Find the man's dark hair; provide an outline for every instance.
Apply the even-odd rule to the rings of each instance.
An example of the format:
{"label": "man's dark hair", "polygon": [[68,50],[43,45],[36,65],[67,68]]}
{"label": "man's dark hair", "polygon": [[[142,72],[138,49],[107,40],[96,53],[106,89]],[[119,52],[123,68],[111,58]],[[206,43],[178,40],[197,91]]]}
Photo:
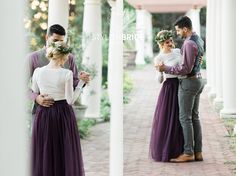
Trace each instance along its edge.
{"label": "man's dark hair", "polygon": [[60,35],[64,35],[63,36],[66,34],[65,30],[62,26],[58,24],[53,24],[55,25],[50,26],[48,30],[48,35],[51,36],[53,35],[53,33]]}
{"label": "man's dark hair", "polygon": [[180,28],[184,28],[185,27],[189,29],[192,29],[192,22],[190,18],[186,16],[182,16],[176,20],[174,24],[174,26],[178,26]]}

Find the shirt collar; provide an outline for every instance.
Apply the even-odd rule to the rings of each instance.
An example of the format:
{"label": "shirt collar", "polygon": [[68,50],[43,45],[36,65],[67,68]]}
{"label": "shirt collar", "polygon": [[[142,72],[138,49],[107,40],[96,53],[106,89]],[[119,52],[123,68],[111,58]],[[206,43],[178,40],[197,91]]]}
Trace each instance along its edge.
{"label": "shirt collar", "polygon": [[194,35],[196,35],[196,32],[192,32],[192,35],[191,35],[186,38],[186,40],[190,40],[191,36]]}

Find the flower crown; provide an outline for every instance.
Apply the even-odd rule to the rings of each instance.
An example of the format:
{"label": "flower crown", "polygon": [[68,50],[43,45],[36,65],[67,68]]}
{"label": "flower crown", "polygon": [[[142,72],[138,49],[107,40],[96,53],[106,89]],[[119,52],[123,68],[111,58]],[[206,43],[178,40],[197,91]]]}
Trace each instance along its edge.
{"label": "flower crown", "polygon": [[167,40],[171,38],[172,36],[173,38],[173,34],[172,31],[169,31],[165,30],[160,32],[163,32],[161,33],[159,32],[156,37],[155,40],[156,42],[161,43],[162,43]]}
{"label": "flower crown", "polygon": [[49,47],[53,47],[54,48],[59,52],[62,54],[64,54],[64,55],[68,54],[72,52],[72,48],[70,47],[64,46],[61,44],[55,43],[57,42],[52,42],[49,46]]}

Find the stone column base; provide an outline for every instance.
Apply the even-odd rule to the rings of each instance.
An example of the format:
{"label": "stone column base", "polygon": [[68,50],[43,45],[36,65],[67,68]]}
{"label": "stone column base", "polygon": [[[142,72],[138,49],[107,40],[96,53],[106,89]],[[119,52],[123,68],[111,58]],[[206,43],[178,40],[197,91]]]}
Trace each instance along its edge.
{"label": "stone column base", "polygon": [[221,109],[222,111],[223,107],[223,100],[221,98],[218,98],[214,99],[213,103],[216,111],[219,113]]}
{"label": "stone column base", "polygon": [[233,110],[222,109],[220,112],[220,117],[223,118],[236,118],[236,110],[232,111]]}
{"label": "stone column base", "polygon": [[216,93],[211,91],[211,92],[208,93],[208,97],[211,101],[212,102],[216,97]]}

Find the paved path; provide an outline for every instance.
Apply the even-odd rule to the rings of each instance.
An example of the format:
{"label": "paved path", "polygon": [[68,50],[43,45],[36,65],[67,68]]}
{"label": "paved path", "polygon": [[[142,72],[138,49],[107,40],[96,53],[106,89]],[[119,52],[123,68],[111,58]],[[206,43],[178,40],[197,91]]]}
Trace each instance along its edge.
{"label": "paved path", "polygon": [[110,126],[108,122],[104,123],[97,124],[91,128],[90,134],[87,139],[81,140],[81,141],[85,170],[86,176],[108,176],[109,174],[109,130]]}
{"label": "paved path", "polygon": [[201,98],[200,113],[203,131],[203,151],[204,161],[202,162],[180,163],[182,164],[168,163],[154,162],[150,159],[148,157],[150,134],[154,111],[160,86],[155,79],[155,72],[152,66],[146,66],[146,68],[128,72],[133,79],[135,87],[130,96],[131,102],[124,107],[124,176],[229,176],[236,175],[236,155],[230,151],[227,136],[226,138],[227,132],[223,125],[222,121],[214,111],[205,91],[203,93]]}

